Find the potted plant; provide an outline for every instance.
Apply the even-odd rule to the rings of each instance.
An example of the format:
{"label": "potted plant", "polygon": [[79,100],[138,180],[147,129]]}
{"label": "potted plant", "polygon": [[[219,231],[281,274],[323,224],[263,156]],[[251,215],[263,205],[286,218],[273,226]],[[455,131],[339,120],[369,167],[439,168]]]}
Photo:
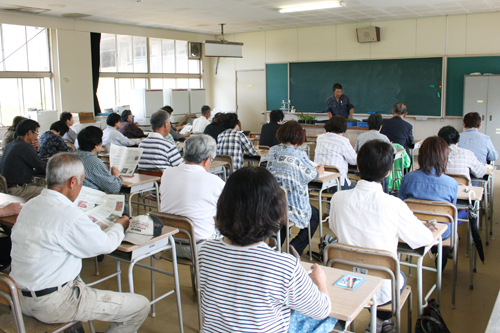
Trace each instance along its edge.
{"label": "potted plant", "polygon": [[308,121],[308,116],[304,114],[301,114],[298,121],[300,123],[306,123],[307,119]]}

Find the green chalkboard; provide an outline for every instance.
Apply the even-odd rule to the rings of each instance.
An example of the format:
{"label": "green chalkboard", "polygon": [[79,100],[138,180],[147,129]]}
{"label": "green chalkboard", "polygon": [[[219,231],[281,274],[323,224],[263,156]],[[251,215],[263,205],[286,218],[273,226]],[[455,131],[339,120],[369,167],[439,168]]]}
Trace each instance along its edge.
{"label": "green chalkboard", "polygon": [[446,110],[446,116],[463,116],[464,75],[470,74],[474,72],[500,74],[500,56],[483,56],[481,57],[466,57],[448,58],[447,65],[447,87]]}
{"label": "green chalkboard", "polygon": [[266,64],[266,86],[267,110],[280,109],[282,100],[288,101],[288,64]]}
{"label": "green chalkboard", "polygon": [[354,105],[356,113],[376,112],[390,114],[395,103],[401,102],[406,104],[410,115],[429,116],[441,116],[442,57],[429,58],[344,61],[296,63],[290,63],[290,93],[292,104],[297,109],[304,112],[326,111],[326,99],[332,95],[332,87],[334,83],[341,83],[344,89],[344,94],[348,95]]}

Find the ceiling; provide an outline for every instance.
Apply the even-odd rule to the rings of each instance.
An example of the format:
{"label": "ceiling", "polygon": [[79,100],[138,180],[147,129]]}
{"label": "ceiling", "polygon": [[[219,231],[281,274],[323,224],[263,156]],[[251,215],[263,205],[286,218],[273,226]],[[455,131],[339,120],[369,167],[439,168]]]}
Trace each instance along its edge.
{"label": "ceiling", "polygon": [[347,7],[285,14],[279,14],[278,9],[284,6],[314,2],[321,2],[321,0],[143,0],[139,2],[134,0],[0,0],[0,10],[17,10],[55,17],[71,17],[75,14],[91,15],[79,19],[185,31],[216,35],[220,33],[219,23],[226,23],[224,33],[236,33],[287,28],[382,20],[489,12],[500,11],[500,0],[344,0]]}

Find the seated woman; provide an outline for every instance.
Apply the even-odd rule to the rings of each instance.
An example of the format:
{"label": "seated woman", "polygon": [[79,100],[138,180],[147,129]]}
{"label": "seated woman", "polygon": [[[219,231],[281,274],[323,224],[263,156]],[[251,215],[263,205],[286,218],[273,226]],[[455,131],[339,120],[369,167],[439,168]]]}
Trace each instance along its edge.
{"label": "seated woman", "polygon": [[350,189],[354,187],[347,176],[349,164],[356,165],[356,153],[349,141],[344,135],[347,129],[347,120],[341,116],[332,116],[324,126],[327,133],[321,134],[317,137],[317,141],[314,160],[316,164],[333,166],[337,167],[341,174],[340,181],[343,190]]}
{"label": "seated woman", "polygon": [[39,154],[40,158],[49,158],[59,152],[65,152],[74,150],[74,148],[67,145],[62,137],[68,132],[69,128],[64,121],[59,120],[51,125],[50,130],[42,134],[40,138],[40,149]]}
{"label": "seated woman", "polygon": [[325,272],[316,264],[312,265],[313,271],[309,276],[298,260],[287,253],[280,253],[270,248],[264,241],[280,229],[286,208],[283,192],[274,177],[266,169],[249,167],[236,171],[228,180],[218,201],[217,207],[216,226],[225,237],[221,239],[205,241],[199,253],[201,304],[204,320],[202,332],[297,332],[293,327],[300,326],[305,327],[304,322],[311,324],[309,332],[320,329],[330,333],[337,319],[327,318],[332,308],[327,289]]}
{"label": "seated woman", "polygon": [[17,116],[13,118],[13,122],[4,135],[2,141],[1,145],[2,149],[6,149],[5,148],[10,142],[14,141],[17,126],[22,120],[26,119],[25,117],[21,116]]}
{"label": "seated woman", "polygon": [[133,116],[130,110],[124,110],[121,115],[121,122],[120,129],[119,131],[126,137],[130,139],[141,138],[146,137],[146,136],[142,129],[139,128],[136,123],[133,122]]}
{"label": "seated woman", "polygon": [[[325,171],[323,166],[314,167],[312,163],[309,159],[305,151],[298,148],[304,143],[306,136],[304,130],[297,121],[289,121],[280,127],[276,134],[280,144],[272,147],[269,151],[268,157],[267,168],[275,177],[280,185],[286,189],[288,200],[288,214],[289,220],[295,223],[295,226],[301,230],[297,236],[290,242],[290,252],[299,257],[302,253],[308,244],[308,227],[311,227],[311,238],[319,225],[319,213],[318,209],[310,204],[308,190],[308,183],[317,179]],[[282,228],[281,239],[284,243],[286,228]]]}
{"label": "seated woman", "polygon": [[[447,142],[443,139],[437,136],[432,136],[424,140],[419,150],[418,161],[419,169],[404,176],[401,183],[398,196],[403,200],[410,198],[438,201],[444,201],[449,202],[455,205],[457,201],[458,184],[453,178],[444,174],[448,162],[449,148]],[[443,247],[443,251],[442,268],[444,269],[446,265],[450,247]],[[448,222],[448,228],[442,236],[443,240],[449,238],[451,231],[450,225]],[[466,218],[467,214],[465,210],[460,210],[458,213],[458,219]]]}
{"label": "seated woman", "polygon": [[217,142],[217,154],[228,155],[232,157],[234,171],[244,167],[244,152],[250,155],[254,156],[258,154],[258,151],[254,148],[252,144],[243,133],[238,131],[239,121],[236,113],[229,113],[225,115],[223,122],[223,126],[227,129],[219,135]]}

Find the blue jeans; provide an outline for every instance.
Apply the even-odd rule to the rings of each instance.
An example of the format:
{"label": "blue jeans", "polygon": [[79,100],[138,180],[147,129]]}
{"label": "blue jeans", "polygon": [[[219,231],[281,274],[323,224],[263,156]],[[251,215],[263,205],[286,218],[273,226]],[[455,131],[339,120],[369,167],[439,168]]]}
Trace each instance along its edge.
{"label": "blue jeans", "polygon": [[289,333],[327,333],[332,331],[336,324],[338,320],[334,318],[328,317],[324,319],[320,320],[314,319],[298,312],[292,309],[291,313],[289,329]]}

